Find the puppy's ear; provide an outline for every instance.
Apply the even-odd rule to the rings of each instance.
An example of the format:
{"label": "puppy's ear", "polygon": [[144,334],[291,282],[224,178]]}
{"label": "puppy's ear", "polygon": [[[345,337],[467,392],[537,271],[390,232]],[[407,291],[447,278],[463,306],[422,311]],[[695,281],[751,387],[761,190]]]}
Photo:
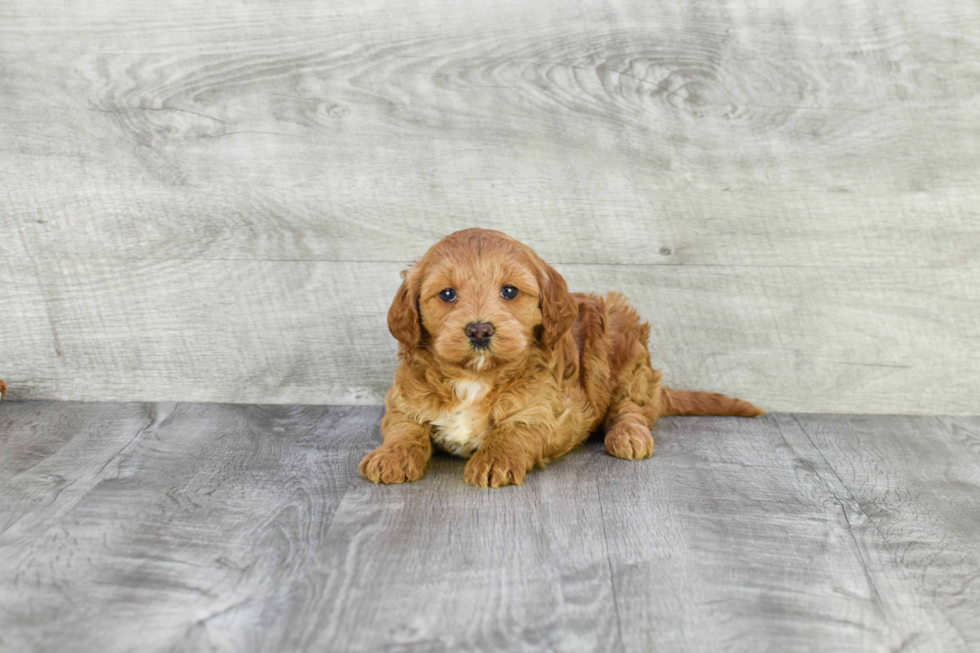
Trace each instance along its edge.
{"label": "puppy's ear", "polygon": [[577,303],[568,290],[565,280],[556,270],[542,261],[538,276],[538,281],[541,292],[540,305],[543,319],[541,340],[543,345],[549,348],[554,346],[573,325],[578,315],[578,307]]}
{"label": "puppy's ear", "polygon": [[418,304],[420,296],[420,289],[418,281],[418,270],[419,266],[417,263],[401,273],[403,281],[388,312],[388,324],[391,334],[404,346],[409,349],[419,346],[421,339],[421,324]]}

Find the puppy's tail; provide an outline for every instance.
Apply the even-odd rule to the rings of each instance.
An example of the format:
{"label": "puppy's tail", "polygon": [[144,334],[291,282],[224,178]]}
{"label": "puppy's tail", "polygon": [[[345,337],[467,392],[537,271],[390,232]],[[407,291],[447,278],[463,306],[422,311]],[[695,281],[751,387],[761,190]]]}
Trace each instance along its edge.
{"label": "puppy's tail", "polygon": [[662,414],[666,416],[687,415],[710,416],[732,416],[753,417],[763,415],[766,411],[748,402],[716,393],[684,391],[662,387],[663,398],[662,405]]}

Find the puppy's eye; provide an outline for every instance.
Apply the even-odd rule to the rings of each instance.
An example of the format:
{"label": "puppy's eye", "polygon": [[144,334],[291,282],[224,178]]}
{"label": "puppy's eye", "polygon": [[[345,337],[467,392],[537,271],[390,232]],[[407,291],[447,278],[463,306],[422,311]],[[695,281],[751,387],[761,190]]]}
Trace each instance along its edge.
{"label": "puppy's eye", "polygon": [[455,290],[451,288],[447,288],[440,292],[440,298],[445,302],[449,303],[455,301],[457,296]]}
{"label": "puppy's eye", "polygon": [[501,296],[505,299],[512,299],[518,295],[518,289],[512,286],[508,285],[502,288],[501,292]]}

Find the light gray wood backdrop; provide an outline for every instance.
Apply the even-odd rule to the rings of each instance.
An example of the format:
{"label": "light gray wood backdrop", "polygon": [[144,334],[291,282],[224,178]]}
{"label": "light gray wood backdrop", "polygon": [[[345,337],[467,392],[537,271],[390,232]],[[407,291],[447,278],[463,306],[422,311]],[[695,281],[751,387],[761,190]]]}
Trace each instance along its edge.
{"label": "light gray wood backdrop", "polygon": [[395,347],[384,320],[402,268],[443,235],[468,225],[502,229],[532,245],[579,290],[624,290],[653,325],[653,360],[674,387],[726,391],[778,411],[980,414],[980,8],[974,1],[842,0],[836,2],[487,0],[135,2],[58,3],[0,0],[0,374],[11,386],[10,398],[331,403],[377,403],[392,378]]}

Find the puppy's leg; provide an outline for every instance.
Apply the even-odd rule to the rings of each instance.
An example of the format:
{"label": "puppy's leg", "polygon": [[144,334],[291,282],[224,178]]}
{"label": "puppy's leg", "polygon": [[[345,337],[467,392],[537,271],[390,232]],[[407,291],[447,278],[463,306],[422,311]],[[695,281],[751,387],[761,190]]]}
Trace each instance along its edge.
{"label": "puppy's leg", "polygon": [[482,446],[468,461],[465,468],[464,479],[467,483],[484,488],[490,487],[497,488],[508,485],[522,485],[527,472],[532,470],[537,464],[543,466],[543,460],[540,454],[534,451],[540,451],[542,438],[535,428],[522,425],[503,423],[494,428],[485,438]]}
{"label": "puppy's leg", "polygon": [[389,408],[382,421],[381,427],[384,444],[367,455],[359,466],[359,472],[374,483],[392,484],[419,480],[424,476],[427,464],[432,453],[431,433],[427,427],[412,420],[396,410]]}
{"label": "puppy's leg", "polygon": [[660,373],[646,364],[628,373],[619,380],[619,386],[614,394],[614,400],[607,415],[605,445],[608,453],[619,458],[640,460],[653,456],[654,444],[651,429],[659,414]]}
{"label": "puppy's leg", "polygon": [[605,445],[608,453],[619,458],[641,460],[653,455],[654,443],[651,431],[653,421],[632,406],[627,406],[610,422],[605,439]]}

